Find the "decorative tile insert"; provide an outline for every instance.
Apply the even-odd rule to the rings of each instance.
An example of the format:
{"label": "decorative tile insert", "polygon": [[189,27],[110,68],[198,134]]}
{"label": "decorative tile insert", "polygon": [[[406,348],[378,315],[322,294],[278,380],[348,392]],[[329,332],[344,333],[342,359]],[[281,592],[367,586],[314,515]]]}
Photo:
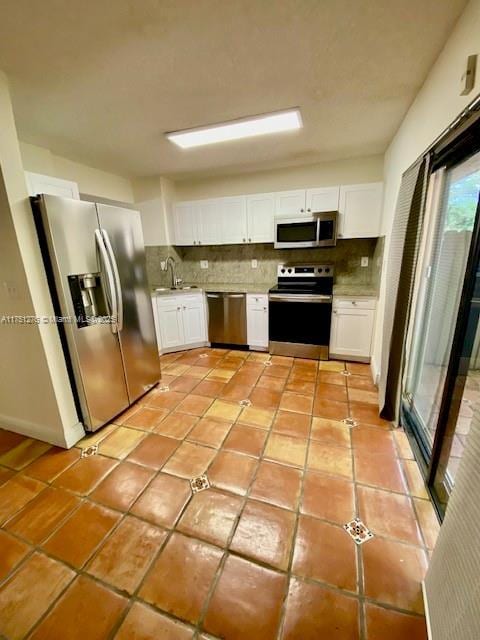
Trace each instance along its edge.
{"label": "decorative tile insert", "polygon": [[340,374],[346,377],[351,376],[351,373],[350,372],[346,370],[342,370],[341,372],[340,370]]}
{"label": "decorative tile insert", "polygon": [[246,399],[239,401],[240,406],[244,407],[248,407],[252,404],[250,400]]}
{"label": "decorative tile insert", "polygon": [[374,535],[359,518],[356,518],[342,526],[356,543],[358,545],[362,544],[368,540],[374,537]]}
{"label": "decorative tile insert", "polygon": [[82,449],[81,452],[81,458],[86,458],[97,454],[98,452],[98,444],[94,444],[90,446]]}
{"label": "decorative tile insert", "polygon": [[190,481],[191,489],[194,494],[205,490],[211,487],[207,475],[206,474],[193,478]]}
{"label": "decorative tile insert", "polygon": [[170,390],[169,385],[160,385],[158,386],[158,390],[160,393],[164,393],[169,391]]}
{"label": "decorative tile insert", "polygon": [[351,418],[346,418],[341,420],[344,424],[351,428],[358,426],[358,422]]}

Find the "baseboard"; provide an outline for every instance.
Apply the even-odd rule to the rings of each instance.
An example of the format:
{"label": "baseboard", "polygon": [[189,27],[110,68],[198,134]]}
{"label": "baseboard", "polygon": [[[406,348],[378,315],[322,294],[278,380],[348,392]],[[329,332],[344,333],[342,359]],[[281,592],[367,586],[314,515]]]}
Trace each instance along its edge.
{"label": "baseboard", "polygon": [[76,444],[85,434],[83,426],[80,421],[68,428],[68,434],[58,432],[58,431],[40,424],[0,414],[0,428],[29,437],[37,439],[62,448],[69,448]]}
{"label": "baseboard", "polygon": [[372,376],[374,383],[374,384],[378,385],[380,377],[380,371],[377,365],[377,363],[374,357],[372,355],[371,359],[370,364]]}
{"label": "baseboard", "polygon": [[162,355],[176,352],[185,351],[198,348],[210,346],[210,342],[200,342],[192,344],[179,346],[168,348],[159,350],[159,354]]}
{"label": "baseboard", "polygon": [[425,585],[425,581],[422,579],[422,592],[424,604],[425,616],[427,630],[427,634],[428,640],[433,640],[433,636],[432,634],[430,616],[428,603]]}

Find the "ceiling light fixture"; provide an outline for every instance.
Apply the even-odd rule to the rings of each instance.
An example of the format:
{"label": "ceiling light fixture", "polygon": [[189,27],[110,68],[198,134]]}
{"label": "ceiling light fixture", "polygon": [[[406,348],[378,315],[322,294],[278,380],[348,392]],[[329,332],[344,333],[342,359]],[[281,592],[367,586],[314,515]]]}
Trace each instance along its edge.
{"label": "ceiling light fixture", "polygon": [[229,122],[166,133],[167,139],[184,149],[205,145],[263,135],[300,129],[303,125],[299,108],[245,118]]}

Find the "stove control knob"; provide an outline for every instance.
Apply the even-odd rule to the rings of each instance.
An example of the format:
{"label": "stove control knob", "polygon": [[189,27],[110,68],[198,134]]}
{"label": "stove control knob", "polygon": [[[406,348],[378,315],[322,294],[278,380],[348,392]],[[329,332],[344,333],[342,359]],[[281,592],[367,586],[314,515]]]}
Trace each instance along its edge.
{"label": "stove control knob", "polygon": [[318,268],[318,273],[322,273],[323,269],[322,268]]}
{"label": "stove control knob", "polygon": [[289,275],[291,272],[292,274],[292,270],[290,267],[288,270]]}
{"label": "stove control knob", "polygon": [[328,268],[325,268],[325,273],[329,273],[330,272],[330,268],[326,267]]}
{"label": "stove control knob", "polygon": [[282,275],[283,274],[286,272],[285,268],[282,268],[281,271]]}

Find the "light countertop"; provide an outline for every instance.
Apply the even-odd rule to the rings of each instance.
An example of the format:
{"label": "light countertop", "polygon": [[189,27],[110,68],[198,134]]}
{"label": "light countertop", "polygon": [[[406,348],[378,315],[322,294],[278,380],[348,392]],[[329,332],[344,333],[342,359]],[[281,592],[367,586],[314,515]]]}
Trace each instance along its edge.
{"label": "light countertop", "polygon": [[334,285],[333,290],[333,296],[357,297],[361,297],[378,298],[378,290],[374,287],[370,285],[354,284],[348,284],[343,285]]}
{"label": "light countertop", "polygon": [[[276,283],[262,283],[258,284],[246,283],[199,283],[193,284],[185,283],[184,289],[170,289],[162,286],[158,291],[156,287],[152,287],[152,295],[180,295],[204,292],[225,292],[240,293],[267,294],[269,290]],[[376,288],[370,285],[353,284],[334,285],[333,292],[334,296],[378,298],[378,292]]]}

